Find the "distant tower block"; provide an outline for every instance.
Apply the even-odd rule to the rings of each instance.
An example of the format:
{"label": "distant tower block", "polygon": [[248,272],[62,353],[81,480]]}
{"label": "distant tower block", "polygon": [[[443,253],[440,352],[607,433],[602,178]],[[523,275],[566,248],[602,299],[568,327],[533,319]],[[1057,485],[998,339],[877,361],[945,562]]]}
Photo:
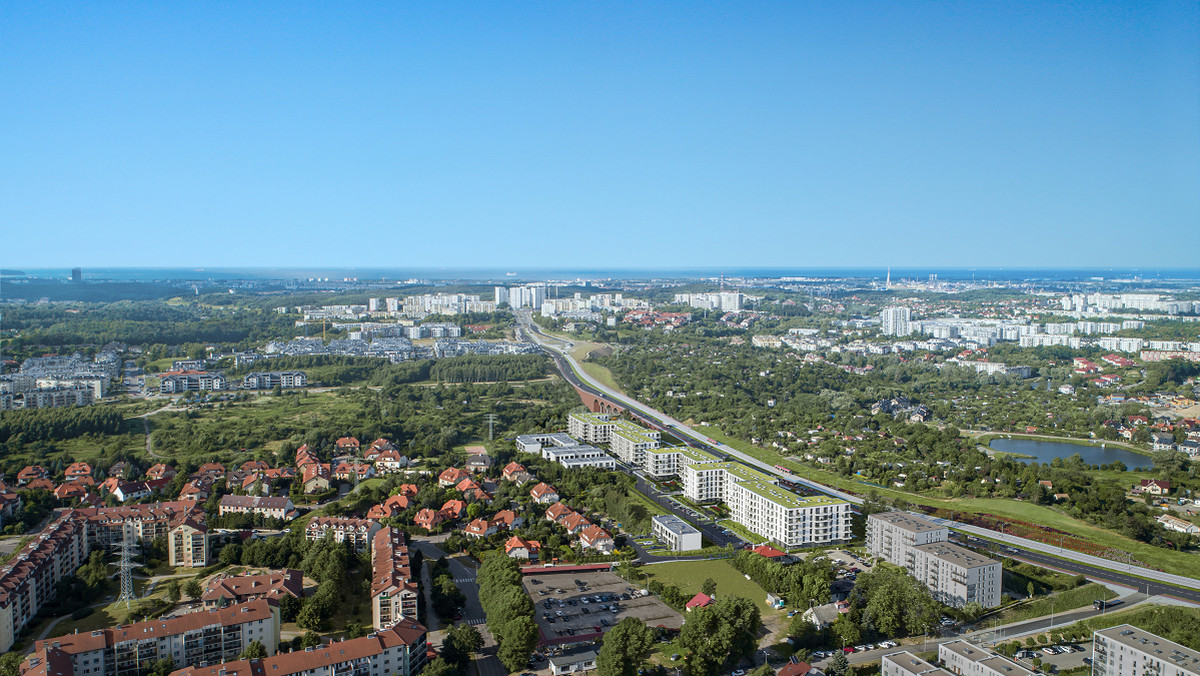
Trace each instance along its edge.
{"label": "distant tower block", "polygon": [[71,274],[71,278],[72,282],[77,283],[81,282],[82,276],[82,272],[81,268],[77,267],[72,269]]}

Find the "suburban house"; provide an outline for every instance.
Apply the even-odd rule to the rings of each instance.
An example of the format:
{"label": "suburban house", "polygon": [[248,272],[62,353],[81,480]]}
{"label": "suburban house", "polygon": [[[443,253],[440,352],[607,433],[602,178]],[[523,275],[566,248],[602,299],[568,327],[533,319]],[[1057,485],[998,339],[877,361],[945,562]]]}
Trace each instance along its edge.
{"label": "suburban house", "polygon": [[512,558],[528,559],[535,558],[540,550],[540,542],[526,540],[518,536],[514,535],[506,542],[505,547],[506,555]]}
{"label": "suburban house", "polygon": [[475,538],[487,537],[497,532],[496,525],[487,519],[479,518],[470,522],[463,530],[464,535]]}
{"label": "suburban house", "polygon": [[554,488],[543,482],[536,485],[530,492],[530,494],[535,502],[539,504],[549,504],[558,502],[560,498],[557,492]]}
{"label": "suburban house", "polygon": [[609,553],[613,551],[615,547],[614,539],[607,531],[600,527],[595,525],[591,525],[580,531],[580,542],[584,548],[594,549],[602,553]]}
{"label": "suburban house", "polygon": [[445,520],[441,512],[427,508],[419,511],[414,518],[414,524],[419,527],[429,530],[433,530]]}
{"label": "suburban house", "polygon": [[443,471],[439,476],[439,487],[448,488],[456,485],[466,478],[469,478],[469,472],[458,468],[451,467]]}
{"label": "suburban house", "polygon": [[1142,479],[1140,483],[1141,491],[1153,495],[1167,495],[1170,491],[1170,482],[1166,480],[1160,480]]}
{"label": "suburban house", "polygon": [[304,493],[315,493],[327,490],[331,487],[332,472],[328,463],[315,463],[304,466],[301,480]]}
{"label": "suburban house", "polygon": [[335,448],[337,453],[341,454],[345,453],[358,455],[360,448],[360,442],[354,437],[342,437],[335,442]]}

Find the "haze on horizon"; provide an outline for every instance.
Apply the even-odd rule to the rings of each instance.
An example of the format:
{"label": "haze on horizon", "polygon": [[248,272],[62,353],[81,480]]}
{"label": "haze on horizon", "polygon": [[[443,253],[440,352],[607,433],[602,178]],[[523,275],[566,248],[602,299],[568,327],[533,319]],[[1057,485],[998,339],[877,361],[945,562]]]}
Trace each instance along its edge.
{"label": "haze on horizon", "polygon": [[904,5],[880,3],[824,7],[789,3],[488,5],[467,3],[326,5],[54,4],[21,2],[0,4],[0,149],[0,219],[6,239],[0,264],[13,268],[150,266],[634,268],[722,266],[1195,267],[1200,234],[1200,10],[1195,3]]}

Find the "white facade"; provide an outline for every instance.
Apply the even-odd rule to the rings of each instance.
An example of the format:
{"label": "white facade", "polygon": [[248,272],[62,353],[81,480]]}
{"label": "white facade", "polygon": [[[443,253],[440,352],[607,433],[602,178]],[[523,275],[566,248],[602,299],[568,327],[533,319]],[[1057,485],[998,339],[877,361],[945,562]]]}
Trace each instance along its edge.
{"label": "white facade", "polygon": [[1150,674],[1157,676],[1200,676],[1200,652],[1188,648],[1127,624],[1094,632],[1092,676],[1143,676]]}
{"label": "white facade", "polygon": [[1035,676],[1034,672],[1003,656],[973,645],[963,640],[958,640],[938,645],[938,657],[948,671],[961,676]]}
{"label": "white facade", "polygon": [[729,507],[732,519],[754,532],[787,548],[842,541],[850,539],[850,524],[851,504],[845,501],[822,497],[805,498],[774,484],[774,478],[740,464],[731,462],[703,463],[696,462],[682,466],[681,477],[685,496],[696,502],[721,500]]}
{"label": "white facade", "polygon": [[673,515],[660,515],[652,517],[652,535],[673,551],[694,551],[702,548],[702,537],[700,531]]}
{"label": "white facade", "polygon": [[946,527],[908,513],[893,511],[869,516],[867,520],[867,548],[871,554],[903,567],[918,580],[927,586],[936,600],[952,607],[961,607],[976,601],[986,608],[997,607],[1001,601],[1002,572],[1000,562],[947,542],[948,531]]}
{"label": "white facade", "polygon": [[906,336],[912,334],[911,313],[910,308],[902,307],[889,307],[883,309],[880,315],[882,327],[882,331],[885,335]]}

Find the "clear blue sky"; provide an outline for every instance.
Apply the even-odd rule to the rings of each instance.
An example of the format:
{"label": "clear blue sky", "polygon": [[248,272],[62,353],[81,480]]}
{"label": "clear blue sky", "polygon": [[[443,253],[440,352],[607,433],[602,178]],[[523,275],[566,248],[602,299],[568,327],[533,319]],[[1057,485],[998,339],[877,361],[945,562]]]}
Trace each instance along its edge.
{"label": "clear blue sky", "polygon": [[697,3],[693,2],[401,3],[27,2],[0,2],[0,263],[9,266],[662,266],[700,265],[1089,266],[1195,266],[1200,247],[1200,11],[1196,2]]}

